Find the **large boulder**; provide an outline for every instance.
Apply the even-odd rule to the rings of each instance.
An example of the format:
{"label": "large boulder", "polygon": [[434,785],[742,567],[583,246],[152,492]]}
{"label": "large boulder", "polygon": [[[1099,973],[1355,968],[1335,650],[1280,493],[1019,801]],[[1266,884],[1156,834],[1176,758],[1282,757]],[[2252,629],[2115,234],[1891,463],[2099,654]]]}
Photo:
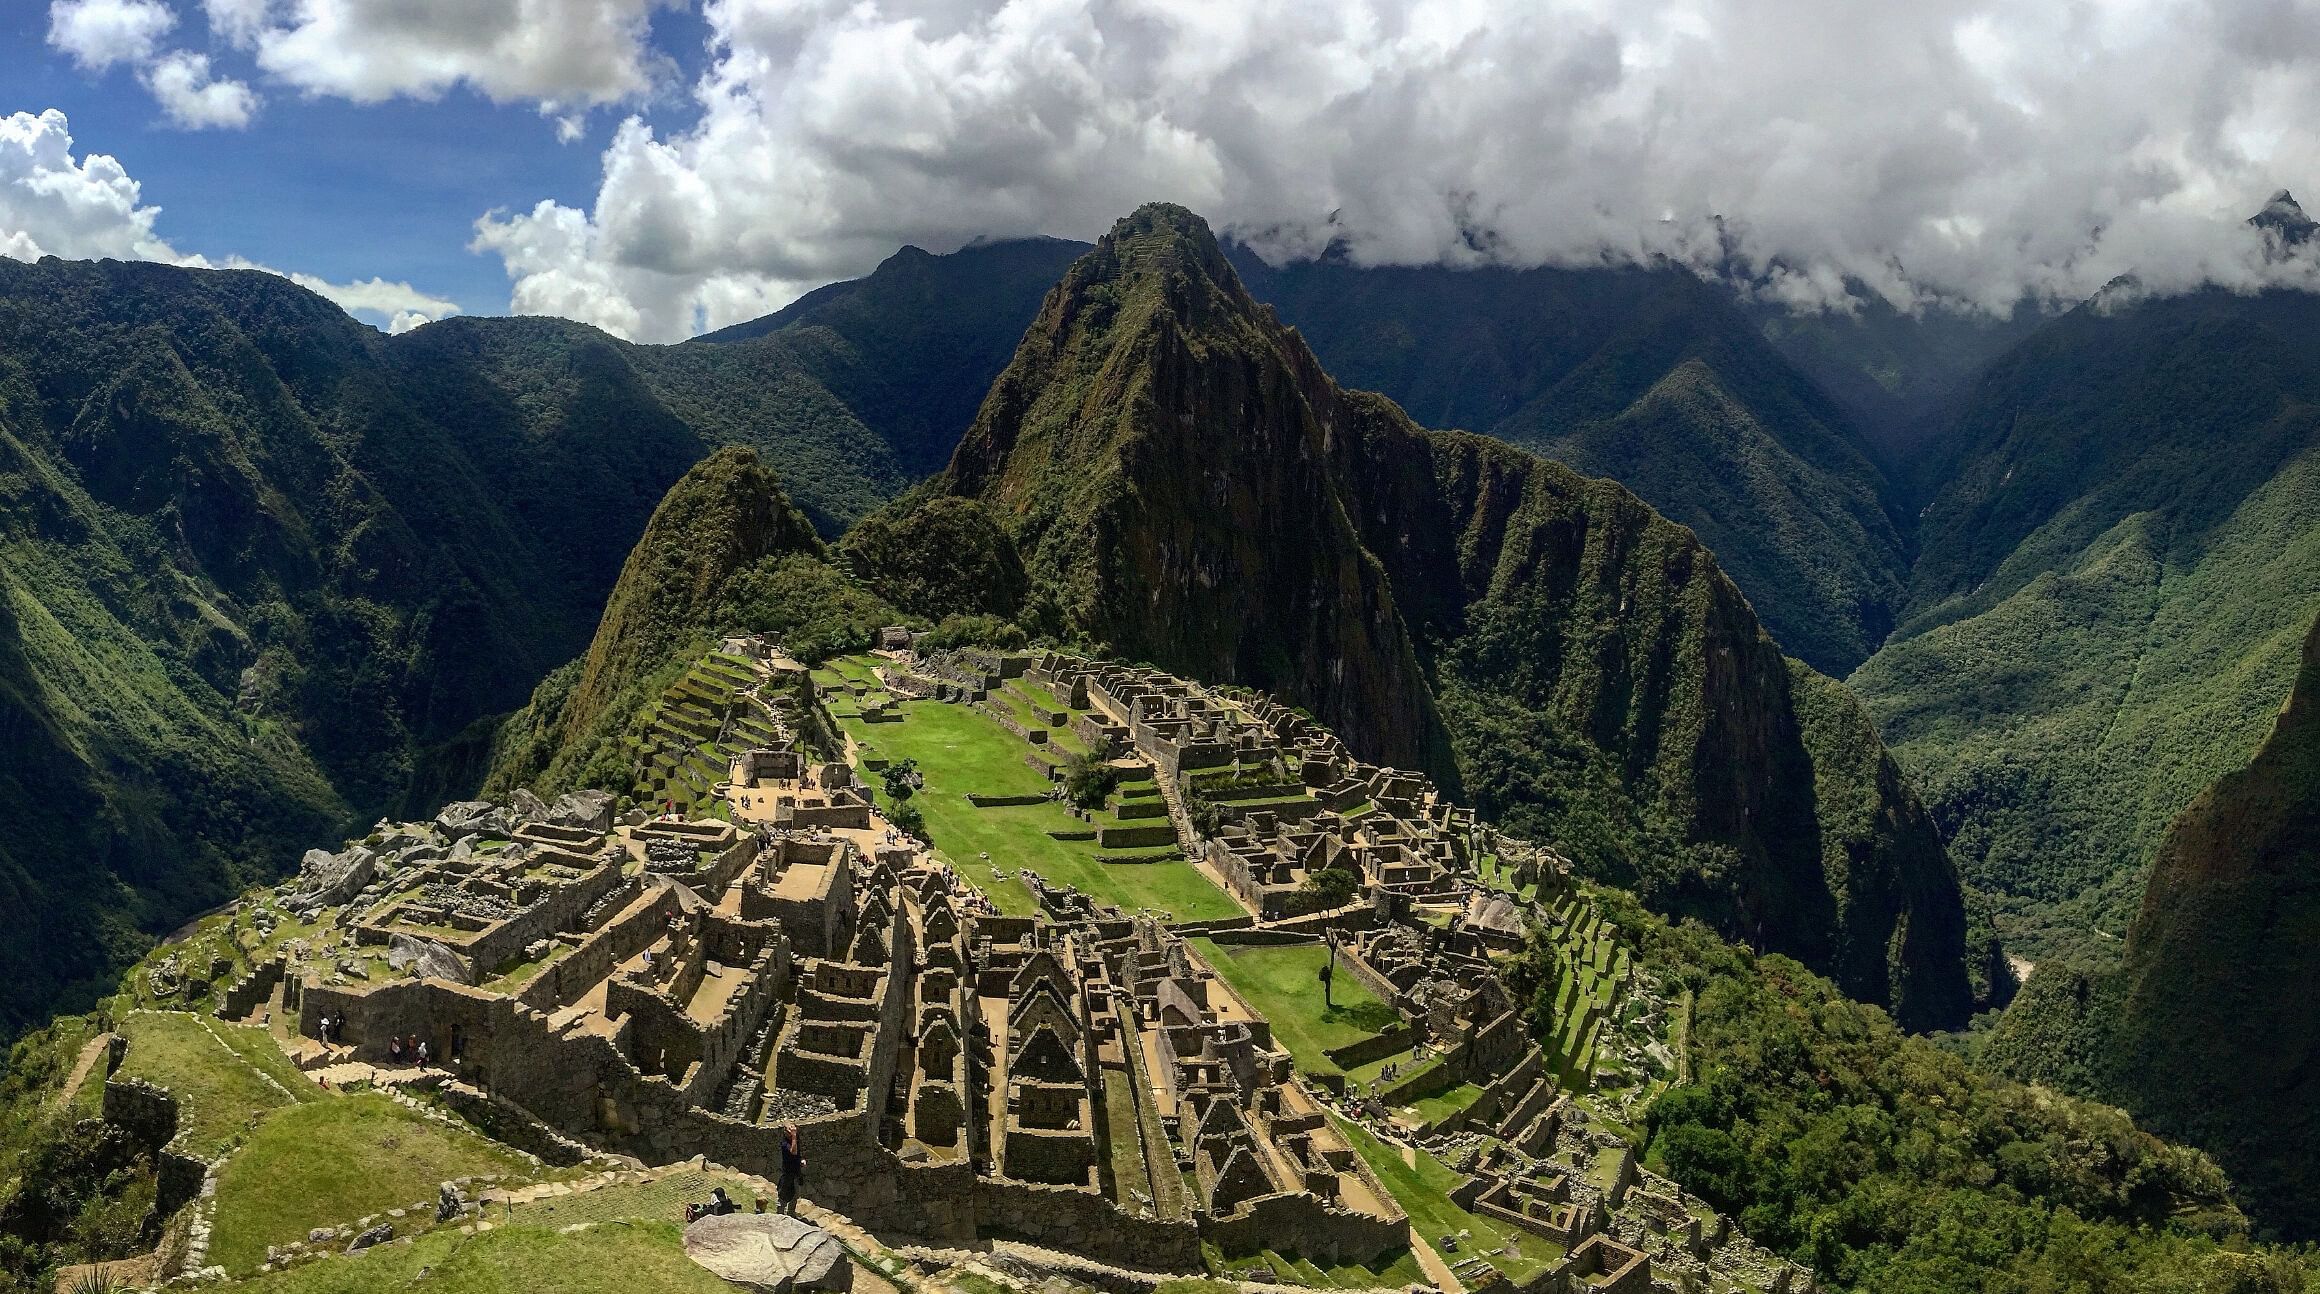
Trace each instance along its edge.
{"label": "large boulder", "polygon": [[510,797],[510,811],[517,821],[527,823],[545,822],[549,819],[551,811],[548,805],[529,789],[517,788]]}
{"label": "large boulder", "polygon": [[396,931],[391,937],[388,952],[388,965],[399,972],[415,969],[421,977],[472,985],[477,982],[476,969],[469,959],[440,942]]}
{"label": "large boulder", "polygon": [[556,826],[601,832],[610,831],[612,824],[614,797],[606,791],[592,789],[573,792],[562,796],[551,807],[548,820]]}
{"label": "large boulder", "polygon": [[701,1217],[686,1228],[682,1242],[689,1257],[722,1278],[745,1288],[773,1294],[815,1290],[844,1291],[851,1288],[852,1268],[844,1248],[831,1233],[802,1220],[779,1214],[726,1214]]}
{"label": "large boulder", "polygon": [[453,841],[479,834],[505,835],[510,828],[511,816],[508,811],[486,801],[464,801],[447,804],[439,812],[435,820],[436,825]]}
{"label": "large boulder", "polygon": [[378,856],[371,848],[357,844],[336,855],[320,849],[310,850],[303,856],[299,873],[286,902],[294,910],[306,911],[341,904],[352,898],[375,877]]}

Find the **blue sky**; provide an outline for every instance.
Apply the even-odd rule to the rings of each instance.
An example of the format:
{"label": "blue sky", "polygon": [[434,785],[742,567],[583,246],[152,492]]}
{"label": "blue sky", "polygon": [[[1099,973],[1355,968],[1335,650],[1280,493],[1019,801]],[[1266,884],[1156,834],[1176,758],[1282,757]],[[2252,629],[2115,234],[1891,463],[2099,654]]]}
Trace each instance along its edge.
{"label": "blue sky", "polygon": [[[668,129],[680,129],[699,113],[687,96],[676,92],[586,115],[581,139],[560,141],[556,124],[529,102],[496,103],[462,84],[432,100],[400,97],[373,104],[267,87],[252,58],[211,37],[200,9],[187,4],[174,38],[211,54],[218,73],[252,80],[266,99],[245,129],[187,130],[165,121],[130,65],[87,71],[47,42],[51,16],[43,0],[0,0],[0,115],[58,109],[67,115],[77,151],[113,155],[141,185],[143,202],[163,209],[155,230],[178,250],[222,261],[233,256],[338,282],[383,277],[456,302],[464,313],[503,314],[509,307],[509,276],[498,257],[469,250],[476,219],[494,208],[526,209],[544,198],[579,207],[592,203],[601,173],[601,151],[620,120],[630,111]],[[699,73],[707,31],[693,11],[663,9],[652,14],[651,40],[687,81]]]}
{"label": "blue sky", "polygon": [[984,237],[1095,236],[1143,201],[1179,201],[1278,260],[1337,246],[1363,264],[1685,264],[1801,310],[1844,309],[1871,295],[1903,309],[2071,305],[2125,274],[2155,293],[2202,285],[2320,287],[2320,254],[2270,247],[2244,223],[2273,190],[2320,179],[2320,3],[2105,0],[2091,4],[1814,0],[0,0],[0,255],[132,256],[217,265],[240,259],[292,275],[377,324],[410,328],[452,311],[561,314],[633,339],[668,341],[765,313],[819,284],[865,273],[905,242],[941,252]]}

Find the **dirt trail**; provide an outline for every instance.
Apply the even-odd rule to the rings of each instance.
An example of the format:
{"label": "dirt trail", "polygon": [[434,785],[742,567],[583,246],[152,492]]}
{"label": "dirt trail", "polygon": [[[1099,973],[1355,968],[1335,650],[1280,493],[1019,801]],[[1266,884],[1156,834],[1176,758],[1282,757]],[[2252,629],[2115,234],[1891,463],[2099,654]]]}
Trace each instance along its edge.
{"label": "dirt trail", "polygon": [[62,1109],[79,1089],[91,1070],[103,1055],[113,1036],[110,1032],[89,1039],[78,1054],[75,1065],[59,1091],[50,1099],[51,1111]]}

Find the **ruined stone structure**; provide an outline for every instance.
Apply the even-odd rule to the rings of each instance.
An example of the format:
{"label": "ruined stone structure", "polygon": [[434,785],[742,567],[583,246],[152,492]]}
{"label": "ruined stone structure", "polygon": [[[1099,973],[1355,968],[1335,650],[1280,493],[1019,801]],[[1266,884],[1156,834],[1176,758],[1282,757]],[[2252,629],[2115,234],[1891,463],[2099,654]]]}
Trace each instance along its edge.
{"label": "ruined stone structure", "polygon": [[[1222,928],[1248,941],[1335,941],[1338,966],[1394,1008],[1399,1023],[1329,1054],[1344,1069],[1384,1066],[1378,1079],[1301,1072],[1264,1019],[1175,928],[1024,874],[1042,915],[1003,916],[947,863],[891,827],[850,768],[795,735],[833,728],[827,715],[785,711],[785,744],[732,749],[715,819],[613,817],[606,796],[451,805],[429,823],[386,825],[339,854],[317,852],[282,896],[321,927],[226,995],[228,1006],[278,993],[307,1040],[301,1063],[388,1062],[394,1039],[422,1039],[456,1099],[523,1128],[664,1164],[698,1155],[775,1178],[784,1128],[796,1128],[807,1156],[806,1196],[859,1222],[949,1244],[995,1234],[1142,1269],[1201,1270],[1204,1245],[1229,1256],[1271,1251],[1332,1265],[1385,1261],[1422,1238],[1356,1145],[1354,1131],[1425,1148],[1465,1175],[1453,1202],[1534,1242],[1545,1260],[1522,1294],[1652,1294],[1692,1275],[1746,1272],[1750,1290],[1802,1294],[1810,1284],[1669,1183],[1638,1172],[1631,1150],[1597,1126],[1549,1065],[1493,960],[1549,920],[1544,898],[1567,892],[1567,863],[1479,825],[1420,776],[1355,762],[1332,735],[1265,699],[1203,688],[1148,670],[1048,654],[898,658],[881,676],[971,706],[1017,679],[1033,680],[1126,772],[1159,779],[1164,807],[1135,817],[1219,876],[1251,912]],[[801,670],[769,645],[736,639],[723,653],[764,673],[745,696],[799,684]],[[1413,1119],[1409,1102],[1466,1083],[1480,1090],[1448,1117]],[[162,1102],[126,1088],[107,1103],[164,1138]],[[1344,904],[1313,910],[1314,876],[1352,874]],[[1470,1289],[1501,1279],[1480,1255],[1453,1254]],[[1189,820],[1191,803],[1216,816],[1206,835]]]}

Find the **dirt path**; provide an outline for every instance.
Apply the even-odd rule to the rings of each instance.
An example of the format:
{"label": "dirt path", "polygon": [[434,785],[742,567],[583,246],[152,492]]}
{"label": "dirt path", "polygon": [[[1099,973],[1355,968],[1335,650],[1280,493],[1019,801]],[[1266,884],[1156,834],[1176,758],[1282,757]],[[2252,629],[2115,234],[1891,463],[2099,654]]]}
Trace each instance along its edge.
{"label": "dirt path", "polygon": [[78,1054],[75,1065],[59,1091],[50,1101],[50,1110],[61,1110],[70,1102],[105,1051],[113,1036],[110,1032],[88,1040]]}
{"label": "dirt path", "polygon": [[1463,1294],[1466,1288],[1428,1241],[1417,1233],[1417,1228],[1413,1224],[1411,1232],[1412,1251],[1422,1270],[1442,1294]]}

